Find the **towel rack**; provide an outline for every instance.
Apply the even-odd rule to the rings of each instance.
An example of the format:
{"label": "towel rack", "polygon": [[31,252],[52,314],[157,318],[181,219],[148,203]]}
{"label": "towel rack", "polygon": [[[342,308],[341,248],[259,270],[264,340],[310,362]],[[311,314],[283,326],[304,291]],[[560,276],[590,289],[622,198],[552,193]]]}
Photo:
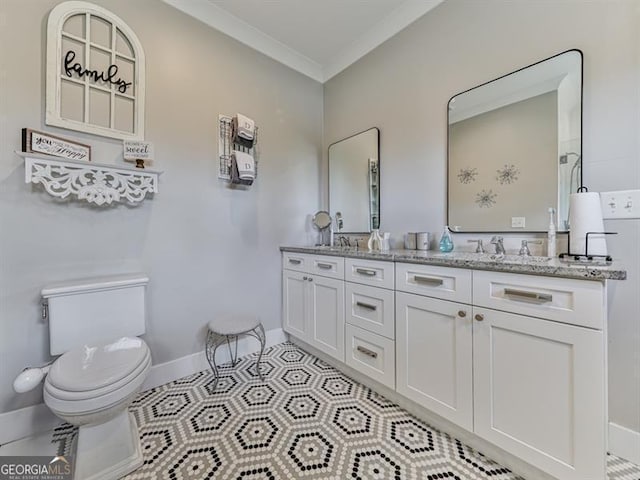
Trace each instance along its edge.
{"label": "towel rack", "polygon": [[[233,141],[232,122],[232,116],[224,115],[219,115],[218,129],[219,145],[219,165],[218,178],[228,182],[232,182],[232,162],[231,157],[233,150],[236,150],[251,154],[253,156],[255,164],[255,176],[257,179],[258,171],[258,127],[255,125],[254,134],[254,142],[252,147],[248,148],[240,144]],[[244,183],[241,179],[240,184]]]}

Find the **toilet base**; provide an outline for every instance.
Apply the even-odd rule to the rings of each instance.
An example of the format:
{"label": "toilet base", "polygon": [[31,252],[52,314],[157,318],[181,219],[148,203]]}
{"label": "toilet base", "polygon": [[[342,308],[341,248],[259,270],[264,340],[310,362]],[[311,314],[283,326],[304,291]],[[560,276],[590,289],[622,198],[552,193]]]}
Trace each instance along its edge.
{"label": "toilet base", "polygon": [[115,480],[139,468],[143,463],[143,456],[135,417],[125,409],[120,413],[105,423],[94,425],[84,425],[79,427],[75,457],[74,480]]}

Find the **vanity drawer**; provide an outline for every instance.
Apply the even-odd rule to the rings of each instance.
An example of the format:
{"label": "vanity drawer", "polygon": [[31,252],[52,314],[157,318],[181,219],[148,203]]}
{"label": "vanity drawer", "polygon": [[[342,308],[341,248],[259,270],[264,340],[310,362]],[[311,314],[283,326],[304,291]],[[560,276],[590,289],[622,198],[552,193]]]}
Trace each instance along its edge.
{"label": "vanity drawer", "polygon": [[376,334],[367,331],[353,325],[346,324],[346,364],[367,376],[392,389],[395,389],[395,345],[394,341]]}
{"label": "vanity drawer", "polygon": [[396,290],[463,303],[471,303],[472,295],[471,291],[472,281],[472,271],[466,269],[403,263],[396,263]]}
{"label": "vanity drawer", "polygon": [[394,262],[389,262],[347,258],[345,261],[345,278],[347,281],[389,289],[393,290],[394,286]]}
{"label": "vanity drawer", "polygon": [[366,330],[391,339],[395,339],[395,305],[394,292],[390,290],[347,282],[346,283],[346,303],[347,307],[346,318],[346,322]]}
{"label": "vanity drawer", "polygon": [[603,282],[537,276],[483,271],[475,271],[473,278],[473,301],[474,305],[587,327],[598,329],[603,329],[605,310],[604,305],[604,286]]}
{"label": "vanity drawer", "polygon": [[318,275],[328,277],[344,280],[344,270],[345,260],[343,257],[329,256],[311,256],[308,260],[308,268],[307,272]]}
{"label": "vanity drawer", "polygon": [[284,269],[292,270],[312,274],[333,278],[344,279],[344,258],[335,256],[315,255],[302,254],[290,252],[283,252],[282,260]]}
{"label": "vanity drawer", "polygon": [[304,254],[292,252],[282,252],[282,268],[285,269],[303,272],[309,271],[307,265],[309,260],[309,256]]}

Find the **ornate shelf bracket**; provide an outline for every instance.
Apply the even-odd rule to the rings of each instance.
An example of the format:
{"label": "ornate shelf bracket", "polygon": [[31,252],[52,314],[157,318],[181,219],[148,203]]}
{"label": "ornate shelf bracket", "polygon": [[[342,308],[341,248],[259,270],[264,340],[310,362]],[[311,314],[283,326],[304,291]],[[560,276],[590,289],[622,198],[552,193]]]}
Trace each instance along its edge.
{"label": "ornate shelf bracket", "polygon": [[54,197],[63,199],[71,195],[98,206],[121,202],[126,202],[130,204],[137,204],[143,201],[148,193],[157,193],[159,176],[163,172],[126,166],[118,166],[82,161],[77,161],[24,152],[15,152],[25,159],[25,183],[42,184],[47,192]]}

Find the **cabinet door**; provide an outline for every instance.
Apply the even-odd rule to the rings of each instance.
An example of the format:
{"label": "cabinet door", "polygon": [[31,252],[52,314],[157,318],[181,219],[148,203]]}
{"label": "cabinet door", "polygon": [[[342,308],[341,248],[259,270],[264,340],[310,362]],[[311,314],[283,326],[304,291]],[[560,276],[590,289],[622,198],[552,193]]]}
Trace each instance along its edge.
{"label": "cabinet door", "polygon": [[283,313],[283,327],[284,331],[303,340],[308,340],[308,319],[307,306],[305,300],[308,281],[307,282],[308,275],[301,272],[287,270],[283,270],[283,299],[282,303]]}
{"label": "cabinet door", "polygon": [[396,297],[396,388],[398,392],[447,419],[466,429],[471,430],[473,425],[472,394],[472,335],[471,306],[410,294],[397,292]]}
{"label": "cabinet door", "polygon": [[476,434],[558,478],[576,480],[605,478],[605,368],[603,332],[519,315],[474,307],[474,403],[475,407],[474,430]]}
{"label": "cabinet door", "polygon": [[310,320],[309,341],[311,345],[343,362],[345,361],[344,352],[345,303],[344,281],[320,276],[313,276],[309,282],[310,287],[308,299]]}

